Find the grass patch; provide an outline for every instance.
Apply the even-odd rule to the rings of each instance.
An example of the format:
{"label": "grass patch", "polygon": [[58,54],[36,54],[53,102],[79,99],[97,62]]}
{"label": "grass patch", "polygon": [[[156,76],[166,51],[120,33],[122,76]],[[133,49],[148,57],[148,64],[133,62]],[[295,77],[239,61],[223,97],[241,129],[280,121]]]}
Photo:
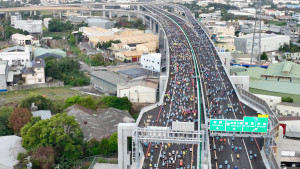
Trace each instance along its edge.
{"label": "grass patch", "polygon": [[32,94],[45,95],[45,97],[50,99],[53,100],[64,100],[70,97],[79,95],[81,93],[78,91],[73,90],[68,87],[52,87],[50,88],[43,88],[33,89],[21,90],[11,91],[4,93],[0,93],[0,97],[4,95],[5,96],[5,100],[4,104],[16,102],[14,103],[17,103],[26,97],[27,97]]}
{"label": "grass patch", "polygon": [[268,24],[279,26],[286,26],[287,24],[287,22],[275,21],[268,21]]}
{"label": "grass patch", "polygon": [[269,95],[283,97],[291,97],[293,99],[294,103],[300,103],[300,95],[296,95],[290,94],[282,93],[267,91],[256,89],[251,88],[249,89],[251,93],[258,94]]}

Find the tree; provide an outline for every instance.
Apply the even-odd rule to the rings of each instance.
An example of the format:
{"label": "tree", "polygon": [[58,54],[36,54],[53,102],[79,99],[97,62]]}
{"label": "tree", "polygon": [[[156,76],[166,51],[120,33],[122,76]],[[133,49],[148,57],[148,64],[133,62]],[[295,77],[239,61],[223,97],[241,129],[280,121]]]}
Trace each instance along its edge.
{"label": "tree", "polygon": [[36,104],[34,105],[38,107],[38,110],[49,110],[53,113],[55,114],[58,113],[58,110],[50,99],[46,99],[48,98],[41,96],[43,95],[32,95],[22,100],[19,106],[21,108],[25,108],[30,109],[33,102],[34,103]]}
{"label": "tree", "polygon": [[292,98],[288,96],[289,97],[282,97],[281,101],[284,102],[294,103],[293,102],[293,98]]}
{"label": "tree", "polygon": [[73,46],[76,44],[76,40],[73,34],[71,34],[69,39],[69,43],[72,47]]}
{"label": "tree", "polygon": [[54,148],[53,147],[41,146],[43,147],[39,147],[35,149],[34,149],[31,156],[32,156],[31,161],[33,164],[33,168],[49,169],[54,168],[55,160],[56,153]]}
{"label": "tree", "polygon": [[29,3],[30,4],[34,4],[32,5],[39,4],[40,4],[40,0],[30,0]]}
{"label": "tree", "polygon": [[13,130],[8,127],[9,123],[9,116],[10,118],[12,111],[13,113],[13,108],[7,107],[1,107],[0,110],[0,136],[13,135]]}
{"label": "tree", "polygon": [[265,60],[268,61],[268,57],[266,53],[264,51],[261,56],[261,60]]}
{"label": "tree", "polygon": [[111,135],[108,141],[109,143],[109,149],[110,153],[113,153],[118,151],[118,133],[115,133]]}
{"label": "tree", "polygon": [[68,31],[73,29],[73,26],[70,21],[64,22],[62,21],[64,20],[58,19],[51,19],[49,22],[48,30],[51,32],[59,32]]}
{"label": "tree", "polygon": [[30,121],[32,115],[30,111],[26,108],[18,108],[14,110],[11,115],[9,119],[9,127],[13,129],[15,133],[19,133],[22,127]]}
{"label": "tree", "polygon": [[45,120],[40,120],[35,122],[31,122],[24,126],[21,131],[21,135],[23,140],[22,144],[24,148],[28,150],[36,148],[40,146],[50,146],[54,148],[60,158],[72,160],[77,159],[82,156],[82,147],[83,135],[81,129],[79,125],[76,121],[74,116],[69,116],[65,113],[59,113],[49,119]]}
{"label": "tree", "polygon": [[105,106],[106,105],[108,107],[112,107],[122,110],[128,110],[128,112],[131,108],[132,104],[128,99],[127,97],[121,97],[109,96],[105,96],[107,97],[103,97],[102,100]]}
{"label": "tree", "polygon": [[98,54],[94,56],[91,61],[93,67],[94,66],[100,66],[104,65],[104,57],[100,54]]}

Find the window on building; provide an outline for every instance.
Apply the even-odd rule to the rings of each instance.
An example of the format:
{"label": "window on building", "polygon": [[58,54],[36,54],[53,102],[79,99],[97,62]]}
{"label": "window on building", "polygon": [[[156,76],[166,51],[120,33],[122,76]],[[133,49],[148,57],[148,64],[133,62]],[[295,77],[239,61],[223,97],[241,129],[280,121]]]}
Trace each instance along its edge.
{"label": "window on building", "polygon": [[154,61],[151,62],[154,63]]}
{"label": "window on building", "polygon": [[28,62],[28,59],[26,59],[26,62]]}
{"label": "window on building", "polygon": [[159,62],[156,63],[159,64]]}
{"label": "window on building", "polygon": [[22,62],[24,62],[24,59],[22,59]]}
{"label": "window on building", "polygon": [[42,82],[42,79],[38,79],[38,82]]}
{"label": "window on building", "polygon": [[270,100],[270,102],[273,102],[273,100]]}
{"label": "window on building", "polygon": [[136,93],[138,93],[138,90],[135,90]]}
{"label": "window on building", "polygon": [[294,114],[294,111],[291,111],[291,114]]}
{"label": "window on building", "polygon": [[37,70],[41,70],[41,68],[37,68]]}

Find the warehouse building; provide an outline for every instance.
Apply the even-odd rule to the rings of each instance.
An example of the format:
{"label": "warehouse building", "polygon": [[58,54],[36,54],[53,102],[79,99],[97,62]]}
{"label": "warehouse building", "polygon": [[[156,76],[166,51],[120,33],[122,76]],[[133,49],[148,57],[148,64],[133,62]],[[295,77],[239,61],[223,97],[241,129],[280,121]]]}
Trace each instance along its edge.
{"label": "warehouse building", "polygon": [[132,80],[122,75],[109,71],[95,71],[90,74],[90,85],[97,89],[98,89],[106,93],[107,93],[115,95],[117,94],[117,84],[129,82]]}
{"label": "warehouse building", "polygon": [[96,18],[88,18],[90,19],[86,19],[86,23],[87,23],[89,27],[94,27],[92,26],[100,27],[106,29],[110,29],[114,27],[115,26],[115,22],[113,21],[107,20]]}
{"label": "warehouse building", "polygon": [[12,41],[15,45],[31,45],[40,46],[39,40],[30,35],[26,35],[15,33],[17,34],[13,34],[11,37]]}
{"label": "warehouse building", "polygon": [[16,19],[14,28],[19,29],[23,29],[21,30],[26,31],[32,34],[42,34],[43,32],[42,25],[43,21],[41,20],[17,20]]}
{"label": "warehouse building", "polygon": [[79,32],[82,32],[83,35],[88,37],[103,36],[113,36],[114,34],[114,32],[100,27],[92,26],[94,27],[81,27],[79,28]]}
{"label": "warehouse building", "polygon": [[[280,47],[281,46],[285,44],[289,44],[290,42],[290,37],[288,36],[283,35],[267,34],[262,33],[261,36],[261,52],[266,52],[277,51]],[[243,36],[235,38],[234,43],[235,47],[236,45],[236,50],[243,53],[251,53],[252,44],[253,38],[253,34],[248,34]]]}

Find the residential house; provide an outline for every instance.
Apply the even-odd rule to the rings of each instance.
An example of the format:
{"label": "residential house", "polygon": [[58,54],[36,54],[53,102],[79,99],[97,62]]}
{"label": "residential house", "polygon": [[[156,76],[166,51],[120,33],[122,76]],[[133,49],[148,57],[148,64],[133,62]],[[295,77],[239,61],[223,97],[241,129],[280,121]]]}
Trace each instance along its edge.
{"label": "residential house", "polygon": [[36,59],[31,62],[32,63],[27,63],[26,68],[23,70],[22,77],[25,78],[25,84],[27,85],[36,84],[45,83],[45,74],[44,67],[45,69],[45,64],[44,60],[40,59]]}

